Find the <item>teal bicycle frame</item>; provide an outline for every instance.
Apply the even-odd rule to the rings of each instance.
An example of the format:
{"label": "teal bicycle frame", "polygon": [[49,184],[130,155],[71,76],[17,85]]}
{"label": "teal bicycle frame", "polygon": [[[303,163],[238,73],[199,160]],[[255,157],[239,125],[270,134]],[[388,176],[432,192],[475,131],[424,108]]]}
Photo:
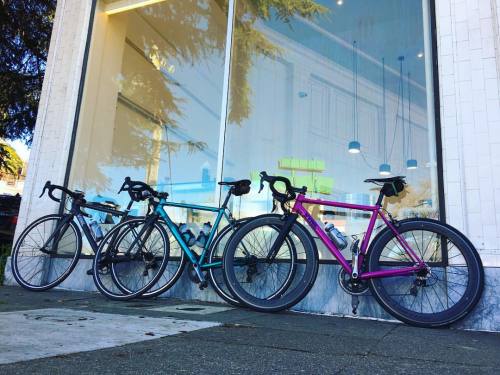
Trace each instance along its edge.
{"label": "teal bicycle frame", "polygon": [[[155,204],[154,214],[157,215],[163,219],[186,255],[192,264],[197,275],[202,284],[206,281],[202,271],[211,268],[222,267],[222,261],[210,263],[205,263],[207,252],[216,236],[216,233],[223,217],[225,217],[229,224],[234,228],[234,219],[231,213],[227,208],[227,204],[231,195],[232,195],[230,191],[221,207],[204,206],[184,203],[169,202],[165,198],[161,198],[159,202]],[[217,216],[209,234],[206,242],[201,254],[198,259],[195,254],[186,243],[178,227],[170,218],[164,208],[164,206],[190,209],[217,213]]]}

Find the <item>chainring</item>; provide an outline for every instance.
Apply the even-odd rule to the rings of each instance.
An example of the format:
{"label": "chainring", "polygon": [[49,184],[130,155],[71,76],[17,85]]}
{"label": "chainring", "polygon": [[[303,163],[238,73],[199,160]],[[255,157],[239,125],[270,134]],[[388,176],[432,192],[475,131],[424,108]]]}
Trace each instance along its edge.
{"label": "chainring", "polygon": [[367,280],[352,280],[351,275],[347,273],[343,268],[341,268],[338,275],[338,280],[341,287],[345,292],[351,295],[361,295],[366,293],[369,287]]}

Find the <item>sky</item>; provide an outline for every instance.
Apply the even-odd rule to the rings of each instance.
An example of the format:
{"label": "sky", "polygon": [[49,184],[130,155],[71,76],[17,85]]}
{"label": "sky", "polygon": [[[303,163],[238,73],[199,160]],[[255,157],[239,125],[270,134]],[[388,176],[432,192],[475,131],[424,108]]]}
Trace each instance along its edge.
{"label": "sky", "polygon": [[15,149],[21,159],[26,162],[28,161],[30,152],[30,148],[27,147],[23,141],[19,140],[14,140],[16,141],[7,141],[8,144]]}

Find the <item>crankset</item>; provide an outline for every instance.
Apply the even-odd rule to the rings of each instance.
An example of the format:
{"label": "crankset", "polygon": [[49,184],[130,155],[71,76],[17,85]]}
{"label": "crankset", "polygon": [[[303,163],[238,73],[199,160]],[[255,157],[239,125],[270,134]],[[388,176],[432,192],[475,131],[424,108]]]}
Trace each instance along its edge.
{"label": "crankset", "polygon": [[345,292],[351,295],[361,295],[366,293],[368,289],[368,282],[365,280],[357,279],[353,279],[350,274],[348,274],[342,267],[338,275],[338,280],[341,287]]}
{"label": "crankset", "polygon": [[[200,284],[200,280],[196,271],[193,264],[191,263],[189,263],[187,273],[188,271],[188,276],[191,281],[196,284]],[[202,275],[203,274],[205,281],[205,283],[208,276],[208,272],[206,271],[201,271]]]}

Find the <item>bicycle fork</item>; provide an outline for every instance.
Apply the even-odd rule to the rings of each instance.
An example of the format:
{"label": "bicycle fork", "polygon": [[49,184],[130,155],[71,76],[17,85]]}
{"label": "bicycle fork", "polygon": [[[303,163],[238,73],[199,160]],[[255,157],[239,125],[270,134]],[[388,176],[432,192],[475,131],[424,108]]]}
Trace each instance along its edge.
{"label": "bicycle fork", "polygon": [[285,239],[289,234],[292,227],[296,221],[299,215],[295,213],[293,213],[285,216],[285,222],[283,228],[279,233],[270,250],[265,260],[269,263],[273,261],[277,255]]}

